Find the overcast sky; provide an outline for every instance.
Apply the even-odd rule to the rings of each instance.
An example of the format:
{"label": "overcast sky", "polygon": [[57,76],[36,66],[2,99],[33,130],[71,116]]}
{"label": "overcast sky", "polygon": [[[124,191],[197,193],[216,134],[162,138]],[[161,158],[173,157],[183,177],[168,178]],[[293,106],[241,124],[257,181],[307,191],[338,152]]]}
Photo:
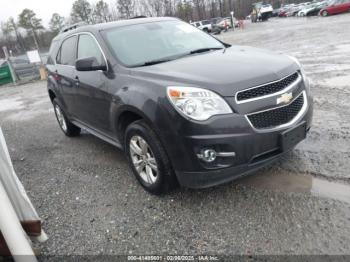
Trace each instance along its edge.
{"label": "overcast sky", "polygon": [[61,15],[66,17],[69,16],[71,10],[72,4],[75,0],[0,0],[0,21],[5,21],[11,16],[17,20],[18,16],[24,8],[28,8],[33,10],[37,15],[37,17],[42,19],[44,27],[48,27],[48,24],[53,13],[58,13]]}

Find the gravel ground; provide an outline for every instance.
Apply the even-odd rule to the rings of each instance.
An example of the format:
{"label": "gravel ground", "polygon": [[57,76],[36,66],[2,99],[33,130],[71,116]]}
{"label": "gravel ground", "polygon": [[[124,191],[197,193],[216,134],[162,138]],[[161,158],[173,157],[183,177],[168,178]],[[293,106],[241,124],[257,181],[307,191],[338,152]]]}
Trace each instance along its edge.
{"label": "gravel ground", "polygon": [[69,139],[62,134],[55,120],[44,81],[15,87],[0,88],[0,123],[9,146],[15,169],[43,220],[45,230],[51,239],[41,246],[43,255],[116,254],[264,254],[350,254],[350,110],[349,98],[350,49],[350,15],[340,15],[328,18],[298,19],[274,19],[266,23],[248,24],[244,31],[226,33],[219,37],[231,43],[261,47],[296,56],[300,59],[312,81],[315,100],[314,126],[308,139],[299,145],[295,151],[276,164],[259,172],[254,176],[222,186],[204,190],[179,189],[167,196],[157,197],[147,194],[136,182],[121,151],[87,133],[77,138]]}
{"label": "gravel ground", "polygon": [[350,31],[346,29],[350,22],[350,15],[346,14],[324,18],[320,17],[280,19],[272,19],[267,23],[249,24],[247,30],[239,31],[234,34],[226,34],[221,37],[224,41],[240,45],[249,45],[272,50],[297,57],[302,64],[312,83],[312,90],[315,100],[314,127],[308,140],[299,146],[291,161],[290,159],[282,165],[283,169],[297,173],[310,173],[328,178],[350,181],[350,144],[349,140],[350,135]]}

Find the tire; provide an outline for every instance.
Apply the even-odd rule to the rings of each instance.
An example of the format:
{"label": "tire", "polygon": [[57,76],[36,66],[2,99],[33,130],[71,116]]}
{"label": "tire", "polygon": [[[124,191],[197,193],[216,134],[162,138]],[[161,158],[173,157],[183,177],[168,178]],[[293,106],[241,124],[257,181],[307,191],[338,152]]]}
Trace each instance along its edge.
{"label": "tire", "polygon": [[[125,135],[125,152],[130,166],[136,178],[145,190],[154,195],[159,195],[167,193],[178,186],[178,183],[175,175],[172,169],[170,161],[160,141],[155,133],[147,124],[144,120],[139,120],[129,125],[126,130]],[[144,141],[143,143],[140,139]],[[146,147],[144,144],[145,141]]]}
{"label": "tire", "polygon": [[71,137],[75,137],[80,135],[81,131],[81,129],[73,124],[69,121],[66,115],[59,104],[57,103],[57,99],[55,98],[52,103],[53,103],[54,110],[57,121],[61,129],[66,136]]}
{"label": "tire", "polygon": [[321,16],[325,17],[329,15],[327,11],[322,11]]}
{"label": "tire", "polygon": [[209,29],[208,28],[204,28],[203,31],[207,33],[209,33]]}

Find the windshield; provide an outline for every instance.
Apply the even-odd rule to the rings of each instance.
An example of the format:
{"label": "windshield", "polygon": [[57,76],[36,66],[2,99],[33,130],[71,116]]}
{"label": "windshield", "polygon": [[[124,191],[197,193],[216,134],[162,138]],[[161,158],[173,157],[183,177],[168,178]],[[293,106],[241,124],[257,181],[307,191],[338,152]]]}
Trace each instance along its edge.
{"label": "windshield", "polygon": [[180,21],[165,21],[160,22],[140,24],[106,30],[104,36],[109,47],[116,57],[125,65],[131,67],[144,65],[146,63],[159,60],[170,60],[175,59],[190,53],[196,50],[208,48],[213,49],[224,48],[223,44],[214,38],[191,25]]}

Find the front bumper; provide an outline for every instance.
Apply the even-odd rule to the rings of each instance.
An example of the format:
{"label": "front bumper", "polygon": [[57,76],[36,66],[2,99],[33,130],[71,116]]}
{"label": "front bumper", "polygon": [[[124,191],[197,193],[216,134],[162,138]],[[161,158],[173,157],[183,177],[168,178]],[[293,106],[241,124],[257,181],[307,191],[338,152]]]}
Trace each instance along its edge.
{"label": "front bumper", "polygon": [[261,168],[270,164],[277,160],[287,152],[283,152],[273,156],[265,160],[256,163],[250,164],[244,164],[237,166],[222,169],[214,170],[210,170],[198,172],[188,172],[176,171],[176,175],[181,186],[189,188],[205,188],[214,186],[226,183],[243,177],[253,173]]}
{"label": "front bumper", "polygon": [[[253,129],[245,117],[240,114],[234,114],[218,116],[202,123],[196,123],[186,120],[182,117],[178,117],[176,112],[166,119],[177,119],[163,127],[165,138],[163,138],[164,143],[180,185],[190,188],[203,188],[217,185],[228,182],[246,175],[255,171],[260,168],[269,164],[294,148],[296,144],[292,145],[288,148],[282,148],[280,137],[282,132],[294,128],[304,121],[308,130],[310,129],[313,115],[313,106],[312,97],[308,94],[307,98],[308,102],[308,106],[303,116],[295,123],[291,126],[277,130],[272,130],[268,132],[259,132]],[[214,163],[210,164],[204,162],[197,157],[200,151],[208,148],[212,148],[219,152],[234,152],[237,154],[233,157],[218,157]]]}

